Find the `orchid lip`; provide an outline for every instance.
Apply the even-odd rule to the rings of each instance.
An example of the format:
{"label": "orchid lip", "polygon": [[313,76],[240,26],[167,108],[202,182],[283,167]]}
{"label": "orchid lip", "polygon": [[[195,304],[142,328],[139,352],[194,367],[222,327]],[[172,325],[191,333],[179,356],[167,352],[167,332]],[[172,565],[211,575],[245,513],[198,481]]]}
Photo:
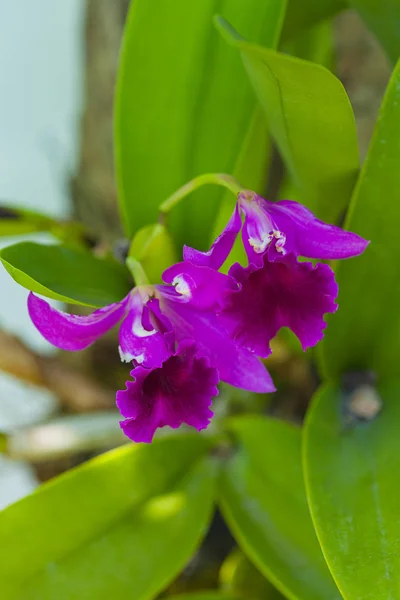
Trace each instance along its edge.
{"label": "orchid lip", "polygon": [[143,338],[148,337],[153,335],[157,332],[155,328],[151,330],[147,330],[143,327],[142,322],[142,316],[143,315],[140,314],[136,315],[133,321],[132,328],[132,332],[135,336]]}
{"label": "orchid lip", "polygon": [[270,246],[274,245],[275,249],[278,253],[285,253],[286,234],[279,229],[269,213],[265,208],[263,199],[253,192],[245,191],[238,195],[238,202],[241,209],[244,212],[247,222],[248,242],[256,254],[263,254]]}
{"label": "orchid lip", "polygon": [[257,254],[260,254],[264,252],[270,244],[272,240],[273,239],[271,234],[263,234],[262,237],[261,241],[258,239],[251,237],[248,238],[249,243],[250,245]]}
{"label": "orchid lip", "polygon": [[282,232],[278,230],[274,230],[267,234],[262,234],[261,241],[253,237],[249,237],[248,240],[250,245],[257,254],[263,254],[266,250],[273,242],[275,239],[275,248],[277,252],[281,253],[285,252],[286,235]]}
{"label": "orchid lip", "polygon": [[143,363],[145,359],[145,355],[142,353],[138,355],[134,355],[130,353],[124,353],[120,346],[118,346],[119,355],[122,362],[129,363],[133,361],[136,361],[136,363],[141,364]]}

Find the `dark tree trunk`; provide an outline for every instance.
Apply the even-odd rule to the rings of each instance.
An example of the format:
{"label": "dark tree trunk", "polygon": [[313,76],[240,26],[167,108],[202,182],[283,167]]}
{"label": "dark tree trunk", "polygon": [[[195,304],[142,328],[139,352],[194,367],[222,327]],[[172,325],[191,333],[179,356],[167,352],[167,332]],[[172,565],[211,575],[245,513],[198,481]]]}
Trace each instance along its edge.
{"label": "dark tree trunk", "polygon": [[77,173],[72,183],[72,193],[75,213],[78,218],[93,229],[94,233],[106,240],[113,240],[120,234],[120,226],[113,166],[113,133],[112,122],[114,91],[120,46],[124,24],[130,0],[88,0],[87,5],[85,32],[85,68],[84,107],[81,124],[80,160]]}

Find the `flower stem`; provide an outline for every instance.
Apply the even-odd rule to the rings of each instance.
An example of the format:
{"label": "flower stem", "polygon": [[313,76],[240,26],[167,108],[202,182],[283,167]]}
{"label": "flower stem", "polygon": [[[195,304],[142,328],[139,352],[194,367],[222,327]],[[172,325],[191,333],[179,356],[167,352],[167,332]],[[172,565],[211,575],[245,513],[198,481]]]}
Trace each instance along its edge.
{"label": "flower stem", "polygon": [[126,264],[128,268],[132,274],[135,284],[135,286],[145,285],[149,285],[149,280],[145,272],[141,263],[136,259],[132,257],[128,257],[126,260]]}
{"label": "flower stem", "polygon": [[170,211],[187,196],[194,191],[204,185],[218,185],[226,188],[232,192],[236,197],[243,188],[235,178],[226,174],[218,174],[210,173],[201,175],[193,179],[184,185],[175,192],[160,205],[159,210],[161,217]]}

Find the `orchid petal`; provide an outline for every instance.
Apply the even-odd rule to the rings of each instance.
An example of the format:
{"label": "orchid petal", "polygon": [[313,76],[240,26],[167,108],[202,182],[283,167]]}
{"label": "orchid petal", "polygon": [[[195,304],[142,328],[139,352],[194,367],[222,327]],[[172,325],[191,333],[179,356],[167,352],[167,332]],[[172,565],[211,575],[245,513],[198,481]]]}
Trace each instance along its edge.
{"label": "orchid petal", "polygon": [[285,246],[288,252],[292,252],[297,256],[320,259],[344,259],[359,255],[363,252],[369,243],[357,234],[346,231],[338,227],[323,222],[317,219],[314,214],[301,204],[290,200],[284,200],[276,203],[268,203],[268,211],[281,231],[285,232],[287,240]]}
{"label": "orchid petal", "polygon": [[121,426],[125,434],[135,442],[151,442],[157,428],[167,426],[177,429],[183,422],[200,430],[206,428],[213,414],[210,408],[212,398],[218,394],[217,384],[218,378],[216,369],[209,366],[207,359],[196,356],[196,346],[190,342],[183,342],[179,345],[176,353],[163,363],[161,367],[149,370],[138,366],[130,373],[135,380],[126,382],[126,389],[117,393],[117,405],[122,415],[127,419],[121,422]]}
{"label": "orchid petal", "polygon": [[239,212],[238,206],[236,205],[232,215],[225,228],[222,232],[216,239],[209,251],[203,252],[187,246],[184,247],[183,256],[184,260],[196,265],[209,267],[217,271],[223,264],[231,251],[237,236],[241,228],[241,218]]}
{"label": "orchid petal", "polygon": [[337,306],[334,301],[338,291],[333,272],[328,265],[318,264],[314,267],[312,263],[298,262],[291,254],[284,261],[270,262],[264,257],[264,266],[259,269],[253,266],[245,268],[236,263],[231,269],[231,273],[237,280],[241,287],[240,291],[229,293],[226,297],[226,303],[218,318],[236,343],[261,357],[267,357],[271,352],[270,341],[282,327],[289,327],[298,337],[304,350],[316,344],[322,337],[326,324],[323,318],[324,314],[335,312]]}
{"label": "orchid petal", "polygon": [[123,317],[127,310],[129,302],[129,295],[119,303],[111,304],[95,311],[88,315],[73,315],[62,312],[52,307],[44,300],[31,293],[28,297],[28,311],[32,322],[45,339],[55,346],[63,350],[74,351],[82,350],[87,347],[117,324]]}
{"label": "orchid petal", "polygon": [[214,312],[210,311],[199,311],[186,304],[177,303],[163,297],[161,303],[163,312],[169,317],[175,329],[178,340],[191,339],[195,341],[201,355],[208,357],[211,364],[218,369],[220,379],[234,386],[250,391],[262,393],[275,391],[275,387],[269,374],[262,363],[257,358],[244,348],[239,348],[235,342],[227,335]]}
{"label": "orchid petal", "polygon": [[[163,279],[166,283],[174,285],[177,294],[173,294],[176,301],[185,302],[189,302],[191,306],[204,310],[206,310],[219,305],[226,290],[235,289],[237,286],[234,279],[210,268],[197,266],[188,262],[180,262],[167,269],[163,274]],[[161,286],[161,290],[165,291],[165,286]]]}
{"label": "orchid petal", "polygon": [[147,368],[152,368],[160,365],[171,356],[173,340],[172,325],[160,311],[158,300],[151,300],[146,303],[137,289],[132,295],[129,312],[121,325],[119,333],[120,353],[122,360],[128,362],[133,361]]}

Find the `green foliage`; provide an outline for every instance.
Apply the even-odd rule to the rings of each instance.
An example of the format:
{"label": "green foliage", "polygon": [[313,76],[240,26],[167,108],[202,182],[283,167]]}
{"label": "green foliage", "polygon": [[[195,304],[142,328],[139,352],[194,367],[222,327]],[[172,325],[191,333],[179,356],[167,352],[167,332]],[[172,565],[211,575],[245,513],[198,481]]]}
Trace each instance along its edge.
{"label": "green foliage", "polygon": [[330,71],[320,65],[269,50],[243,40],[224,19],[219,18],[216,22],[223,35],[241,52],[244,64],[258,98],[264,109],[270,131],[300,194],[300,201],[316,213],[319,218],[335,222],[349,202],[359,164],[357,140],[354,117],[350,103],[342,84]]}
{"label": "green foliage", "polygon": [[[228,422],[227,429],[235,447],[225,441],[215,450],[215,438],[185,434],[159,438],[150,445],[130,445],[96,458],[40,487],[38,491],[0,513],[0,541],[5,552],[0,563],[0,596],[6,600],[155,599],[189,561],[207,531],[216,494],[227,523],[241,547],[226,560],[221,571],[221,589],[175,596],[175,600],[278,600],[284,596],[290,600],[370,600],[400,597],[400,523],[397,504],[399,439],[400,271],[399,201],[400,177],[400,61],[392,74],[367,158],[360,174],[354,114],[344,88],[333,72],[332,17],[349,5],[356,8],[395,63],[400,53],[400,1],[396,0],[204,0],[193,2],[186,0],[133,0],[125,29],[115,102],[115,149],[120,208],[130,246],[127,262],[137,281],[160,282],[163,270],[180,259],[183,242],[204,249],[229,219],[239,187],[197,189],[185,204],[176,190],[194,177],[232,181],[220,172],[236,177],[244,187],[265,192],[274,143],[284,163],[285,179],[279,195],[300,201],[325,221],[338,222],[349,207],[345,227],[372,241],[364,255],[337,265],[340,310],[330,318],[321,354],[327,379],[313,399],[301,440],[301,429],[275,419],[246,415]],[[58,221],[34,211],[4,207],[0,215],[0,237],[46,230],[63,242],[62,246],[23,242],[0,250],[0,261],[17,283],[46,297],[97,308],[122,299],[134,284],[127,266],[80,249],[85,230],[77,223]],[[338,386],[348,372],[371,370],[378,376],[377,391],[367,385],[350,392]],[[226,388],[223,408],[215,423],[216,432],[236,401]],[[228,262],[243,259],[243,246],[239,240]],[[217,462],[209,451],[224,456],[217,483]],[[173,212],[159,208],[172,195]]]}
{"label": "green foliage", "polygon": [[80,243],[84,235],[84,226],[78,222],[65,220],[58,220],[45,214],[22,208],[4,205],[0,205],[0,237],[7,237],[39,232],[48,232],[62,241],[66,241]]}
{"label": "green foliage", "polygon": [[178,437],[156,441],[151,445],[129,445],[99,457],[41,487],[38,492],[11,506],[0,514],[0,538],[7,551],[0,564],[1,596],[8,600],[65,600],[73,598],[97,599],[125,599],[135,593],[135,600],[150,599],[174,577],[188,560],[205,532],[211,513],[215,470],[211,462],[203,458],[209,446],[204,437],[183,435]]}
{"label": "green foliage", "polygon": [[321,21],[331,18],[345,8],[347,3],[346,0],[301,0],[288,0],[288,5],[282,32],[282,39],[285,41],[293,39],[299,32],[303,32]]}
{"label": "green foliage", "polygon": [[61,245],[43,245],[31,242],[21,242],[0,250],[0,259],[5,268],[17,283],[32,291],[50,298],[76,304],[98,307],[119,301],[128,293],[132,286],[128,270],[122,265],[113,261],[100,259],[87,252],[77,250]]}
{"label": "green foliage", "polygon": [[400,56],[400,0],[349,0],[349,4],[356,9],[364,20],[366,24],[379,40],[392,62],[395,64]]}
{"label": "green foliage", "polygon": [[328,20],[321,22],[309,29],[301,33],[291,40],[282,45],[282,51],[298,57],[324,66],[330,69],[334,62],[334,41],[332,21]]}
{"label": "green foliage", "polygon": [[399,371],[400,335],[400,288],[396,283],[400,278],[400,238],[398,234],[399,212],[398,192],[400,184],[399,158],[400,154],[400,62],[394,71],[385,96],[370,148],[354,193],[345,227],[372,241],[362,256],[337,264],[337,279],[339,286],[339,311],[329,319],[329,326],[322,346],[325,373],[333,379],[346,370],[371,369],[383,376],[396,376]]}
{"label": "green foliage", "polygon": [[[242,140],[232,174],[242,183],[244,187],[258,192],[262,194],[265,188],[268,171],[268,164],[270,160],[271,146],[264,114],[261,107],[257,103],[253,110],[253,115],[248,125],[248,130]],[[266,46],[273,49],[277,47],[279,40],[283,17],[287,3],[270,1],[265,3],[265,10],[269,10],[269,25],[262,40]],[[233,201],[232,194],[225,192],[221,199],[220,207],[211,236],[212,241],[222,231],[233,210]],[[241,262],[245,259],[242,245],[238,239],[228,262]]]}
{"label": "green foliage", "polygon": [[242,418],[233,422],[232,429],[242,445],[237,454],[225,464],[220,485],[220,501],[223,512],[239,544],[264,575],[288,598],[300,600],[340,599],[339,594],[324,561],[311,521],[303,481],[300,447],[300,430],[289,424],[276,420],[251,417]]}
{"label": "green foliage", "polygon": [[236,594],[239,597],[248,600],[282,600],[283,596],[274,587],[237,547],[227,558],[222,566],[220,578],[221,586],[225,591]]}
{"label": "green foliage", "polygon": [[[142,226],[156,220],[158,205],[188,180],[204,172],[233,172],[253,118],[256,102],[240,60],[222,41],[211,24],[217,6],[214,0],[204,0],[192,3],[185,0],[157,0],[157,9],[146,0],[135,0],[132,4],[125,31],[117,88],[115,115],[115,149],[121,211],[129,237]],[[275,43],[284,16],[285,0],[226,0],[217,7],[252,39],[268,45]],[[178,248],[183,242],[198,246],[208,246],[214,216],[224,192],[216,188],[196,191],[189,203],[182,205],[174,212],[171,225]],[[261,142],[266,135],[264,127],[255,134],[260,155],[247,167],[245,185],[257,185],[266,160],[267,146]]]}
{"label": "green foliage", "polygon": [[131,244],[129,252],[129,256],[139,261],[143,268],[151,283],[160,283],[162,274],[165,269],[178,261],[179,259],[175,250],[172,239],[164,225],[158,224],[146,226],[139,230],[134,237]]}
{"label": "green foliage", "polygon": [[0,237],[19,235],[41,231],[50,231],[55,224],[55,221],[46,215],[33,211],[1,205],[0,208]]}
{"label": "green foliage", "polygon": [[[314,398],[307,420],[305,432],[304,455],[306,479],[312,516],[327,562],[345,599],[375,600],[379,598],[400,598],[400,528],[398,503],[400,438],[398,433],[400,418],[400,381],[384,381],[377,387],[383,403],[383,409],[374,420],[367,422],[357,421],[349,410],[349,399],[338,388],[332,385],[322,387]],[[368,399],[366,390],[359,389],[359,401]]]}
{"label": "green foliage", "polygon": [[211,592],[202,592],[189,594],[185,594],[171,597],[169,597],[169,600],[241,600],[236,596],[232,596],[217,592],[209,591]]}

